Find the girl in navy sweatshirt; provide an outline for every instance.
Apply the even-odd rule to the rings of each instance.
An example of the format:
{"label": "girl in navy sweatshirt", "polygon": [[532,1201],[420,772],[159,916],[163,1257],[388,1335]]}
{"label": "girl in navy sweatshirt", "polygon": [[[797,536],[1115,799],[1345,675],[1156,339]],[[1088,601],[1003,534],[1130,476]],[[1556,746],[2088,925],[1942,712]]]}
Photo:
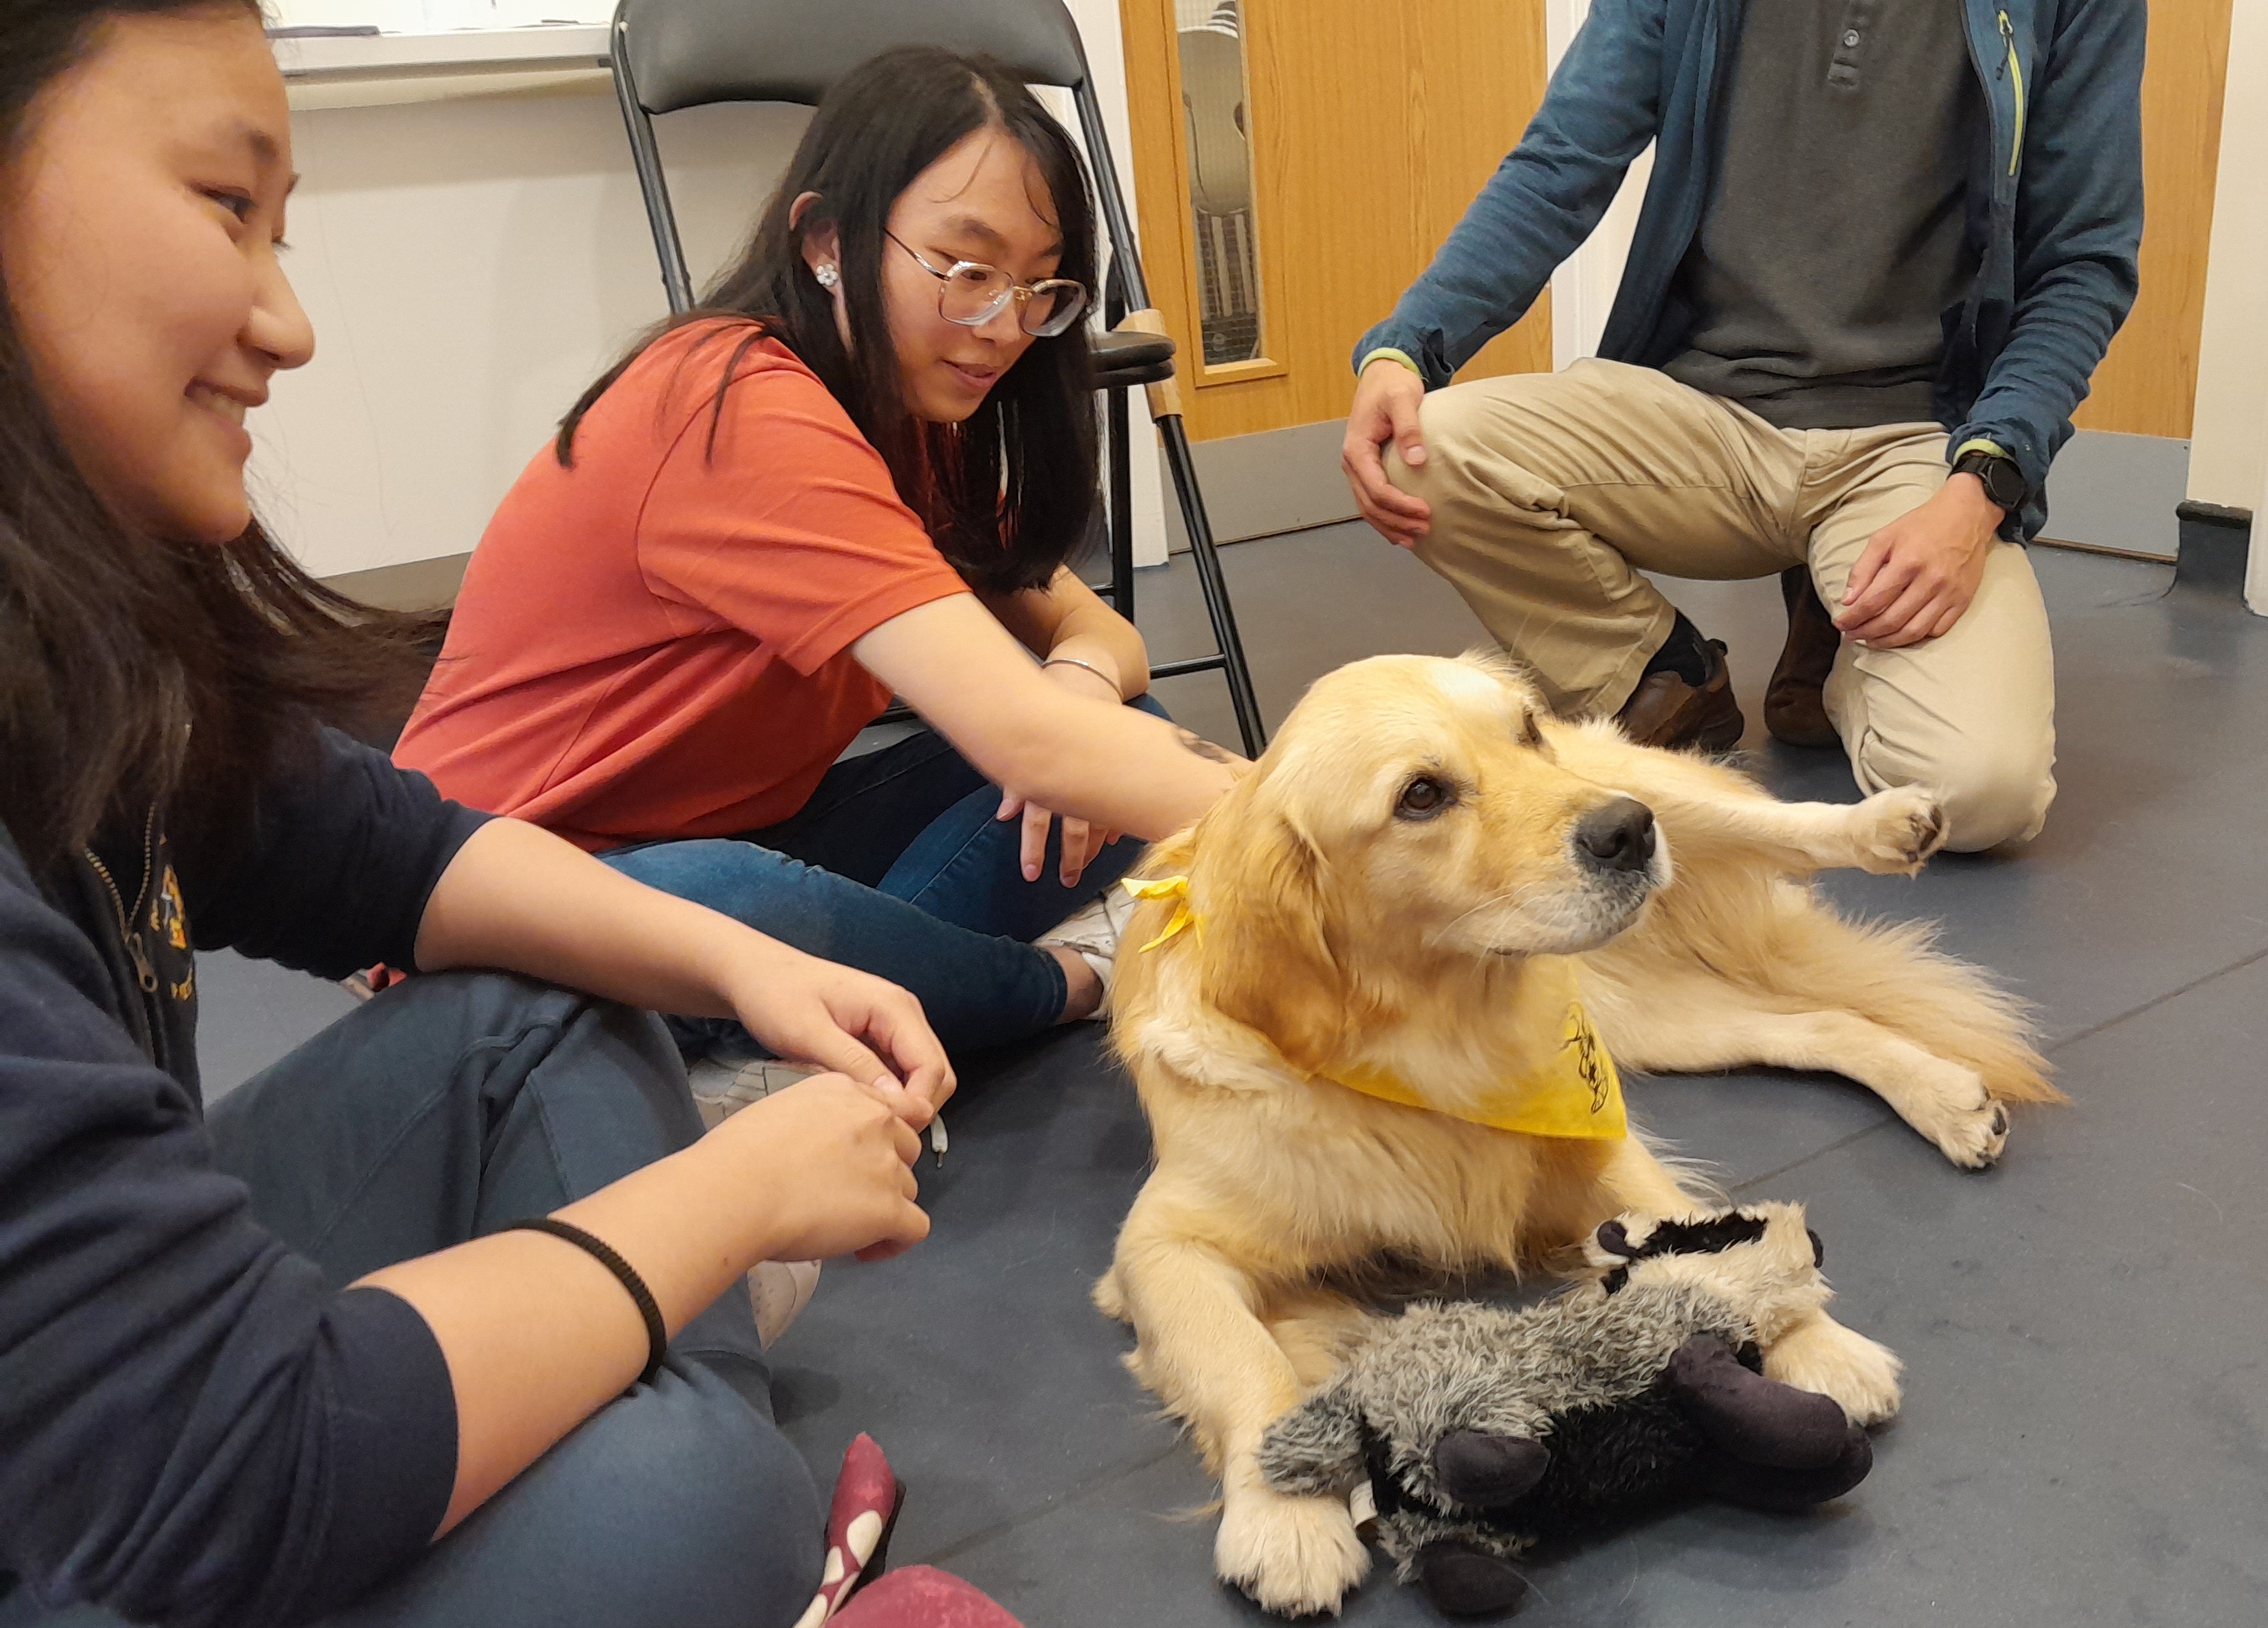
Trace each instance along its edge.
{"label": "girl in navy sweatshirt", "polygon": [[[252,0],[0,0],[0,1625],[129,1621],[248,1627],[350,1615],[357,1624],[787,1624],[809,1602],[820,1575],[820,1515],[808,1473],[775,1428],[743,1276],[758,1261],[895,1252],[926,1232],[910,1168],[917,1138],[953,1078],[910,997],[630,881],[538,829],[468,812],[333,728],[402,674],[404,630],[322,589],[269,542],[247,508],[245,416],[313,341],[276,260],[292,179],[286,97]],[[195,949],[227,946],[331,977],[379,961],[419,970],[204,1114],[195,1064]],[[639,1006],[741,1020],[774,1051],[836,1069],[753,1106],[704,1138],[666,1034]]]}

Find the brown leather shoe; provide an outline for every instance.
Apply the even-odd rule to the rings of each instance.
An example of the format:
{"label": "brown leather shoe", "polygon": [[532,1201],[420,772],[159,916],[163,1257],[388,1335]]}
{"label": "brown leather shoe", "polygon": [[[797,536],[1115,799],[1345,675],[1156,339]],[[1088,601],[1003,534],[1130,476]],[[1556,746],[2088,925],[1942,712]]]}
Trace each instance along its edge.
{"label": "brown leather shoe", "polygon": [[1841,635],[1818,596],[1807,565],[1783,571],[1780,580],[1788,617],[1787,638],[1769,683],[1764,704],[1764,722],[1772,737],[1791,745],[1822,748],[1839,746],[1840,739],[1823,706],[1823,688],[1840,647]]}
{"label": "brown leather shoe", "polygon": [[1675,672],[1660,671],[1646,674],[1616,718],[1631,740],[1638,745],[1713,753],[1729,751],[1737,746],[1746,725],[1731,688],[1723,641],[1706,641],[1712,664],[1705,681],[1697,688]]}

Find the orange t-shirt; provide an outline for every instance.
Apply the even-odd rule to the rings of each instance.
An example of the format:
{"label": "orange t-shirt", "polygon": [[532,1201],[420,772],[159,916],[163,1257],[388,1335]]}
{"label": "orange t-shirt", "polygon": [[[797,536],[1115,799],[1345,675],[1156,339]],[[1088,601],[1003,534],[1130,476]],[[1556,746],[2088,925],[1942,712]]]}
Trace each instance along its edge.
{"label": "orange t-shirt", "polygon": [[581,421],[570,470],[546,446],[528,465],[496,513],[471,559],[442,656],[394,755],[464,804],[532,821],[593,851],[646,838],[724,836],[770,825],[797,813],[842,749],[887,704],[888,689],[854,662],[848,647],[886,620],[967,588],[896,494],[887,466],[817,377],[777,342],[759,342],[739,364],[709,451],[717,380],[742,334],[703,322],[664,336],[639,357]]}

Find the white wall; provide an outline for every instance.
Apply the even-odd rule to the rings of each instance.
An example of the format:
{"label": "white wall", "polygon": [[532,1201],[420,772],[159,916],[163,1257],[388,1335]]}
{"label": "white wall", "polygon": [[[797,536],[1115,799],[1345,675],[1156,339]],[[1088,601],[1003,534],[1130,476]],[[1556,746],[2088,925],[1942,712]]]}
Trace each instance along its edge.
{"label": "white wall", "polygon": [[[1629,252],[1653,158],[1650,145],[1631,166],[1612,205],[1585,244],[1555,273],[1551,280],[1554,366],[1561,369],[1578,358],[1595,354]],[[1588,11],[1589,0],[1546,0],[1547,58],[1550,70],[1555,71]]]}
{"label": "white wall", "polygon": [[[318,357],[306,370],[277,378],[272,405],[254,421],[262,510],[312,571],[325,576],[462,553],[472,549],[498,499],[583,387],[666,304],[611,95],[584,93],[303,112],[294,115],[295,157],[304,177],[291,210],[289,269],[317,329]],[[661,129],[688,255],[698,275],[718,262],[784,164],[804,115],[779,108],[708,108],[675,116]]]}
{"label": "white wall", "polygon": [[[1132,149],[1119,0],[1064,0],[1082,38],[1129,217],[1136,215]],[[1151,427],[1144,393],[1130,392],[1133,449],[1130,514],[1133,521],[1137,564],[1162,564],[1167,558],[1165,489],[1157,438]],[[1049,95],[1049,100],[1068,126],[1078,129],[1068,95]],[[1143,267],[1153,283],[1160,275],[1174,275],[1171,268],[1152,267],[1145,261]]]}
{"label": "white wall", "polygon": [[[2264,433],[2260,445],[2258,468],[2262,472],[2250,508],[2254,517],[2250,542],[2245,597],[2247,604],[2256,613],[2268,617],[2268,524],[2264,524],[2261,517],[2268,515],[2268,433]],[[2268,424],[2268,415],[2264,415],[2264,424]]]}
{"label": "white wall", "polygon": [[2255,516],[2250,596],[2254,608],[2268,614],[2268,7],[2245,0],[2232,10],[2228,68],[2188,486],[2192,500],[2252,510]]}
{"label": "white wall", "polygon": [[[318,331],[318,357],[308,368],[277,379],[273,403],[254,419],[254,480],[264,515],[313,571],[327,576],[461,554],[472,549],[497,503],[586,383],[666,308],[618,113],[605,87],[294,113],[295,158],[304,178],[291,207],[290,271]],[[728,255],[784,165],[807,114],[785,107],[711,107],[670,115],[657,125],[696,283]],[[1073,0],[1121,158],[1126,151],[1123,60],[1115,0]],[[284,22],[422,24],[426,0],[286,0]],[[1145,426],[1135,459],[1137,543],[1163,558],[1162,505]],[[524,9],[553,18],[610,10],[600,0],[542,0]]]}
{"label": "white wall", "polygon": [[2232,9],[2228,60],[2195,409],[2189,490],[2192,500],[2252,508],[2258,499],[2263,478],[2262,449],[2268,432],[2268,6],[2241,3]]}

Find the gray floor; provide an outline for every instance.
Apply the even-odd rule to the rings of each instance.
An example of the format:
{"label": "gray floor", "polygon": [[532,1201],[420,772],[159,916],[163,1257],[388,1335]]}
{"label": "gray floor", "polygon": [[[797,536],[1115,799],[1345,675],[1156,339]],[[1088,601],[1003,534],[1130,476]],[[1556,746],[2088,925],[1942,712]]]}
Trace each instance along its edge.
{"label": "gray floor", "polygon": [[[2062,793],[2044,836],[2021,858],[1940,858],[1918,881],[1837,877],[1832,889],[1852,909],[1940,920],[1948,947],[1997,969],[2033,1000],[2072,1107],[2021,1118],[2000,1168],[1961,1175],[1864,1094],[1834,1079],[1764,1074],[1631,1083],[1634,1110],[1741,1191],[1808,1201],[1848,1322],[1898,1349],[1909,1365],[1906,1414],[1880,1437],[1874,1475],[1842,1505],[1800,1521],[1698,1507],[1539,1563],[1521,1622],[1668,1628],[1789,1624],[2239,1624],[2268,1622],[2268,1241],[2252,1187],[2268,1145],[2262,1051],[2268,1020],[2268,630],[2230,601],[2168,594],[2169,570],[2042,550],[2058,647]],[[937,1232],[921,1250],[880,1267],[836,1266],[777,1353],[782,1421],[824,1474],[858,1430],[875,1434],[912,1489],[893,1558],[937,1562],[975,1580],[1032,1624],[1174,1624],[1265,1620],[1211,1580],[1204,1477],[1116,1362],[1125,1340],[1085,1299],[1145,1168],[1147,1141],[1127,1087],[1086,1029],[966,1068],[946,1168],[921,1175]],[[1347,526],[1233,548],[1226,556],[1264,706],[1273,720],[1317,673],[1375,651],[1463,649],[1480,631],[1454,593],[1364,530]],[[205,968],[205,1067],[224,1087],[343,1007],[342,995],[291,975],[214,956]],[[1702,628],[1731,642],[1739,693],[1759,697],[1781,630],[1771,584],[1676,586]],[[1160,659],[1189,652],[1199,627],[1189,569],[1144,573],[1142,620]],[[1838,755],[1789,751],[1752,737],[1754,767],[1782,794],[1842,799],[1854,794]],[[1234,738],[1217,679],[1195,676],[1160,690],[1180,718],[1219,740]],[[1436,1621],[1427,1606],[1375,1573],[1345,1614],[1364,1624]]]}

